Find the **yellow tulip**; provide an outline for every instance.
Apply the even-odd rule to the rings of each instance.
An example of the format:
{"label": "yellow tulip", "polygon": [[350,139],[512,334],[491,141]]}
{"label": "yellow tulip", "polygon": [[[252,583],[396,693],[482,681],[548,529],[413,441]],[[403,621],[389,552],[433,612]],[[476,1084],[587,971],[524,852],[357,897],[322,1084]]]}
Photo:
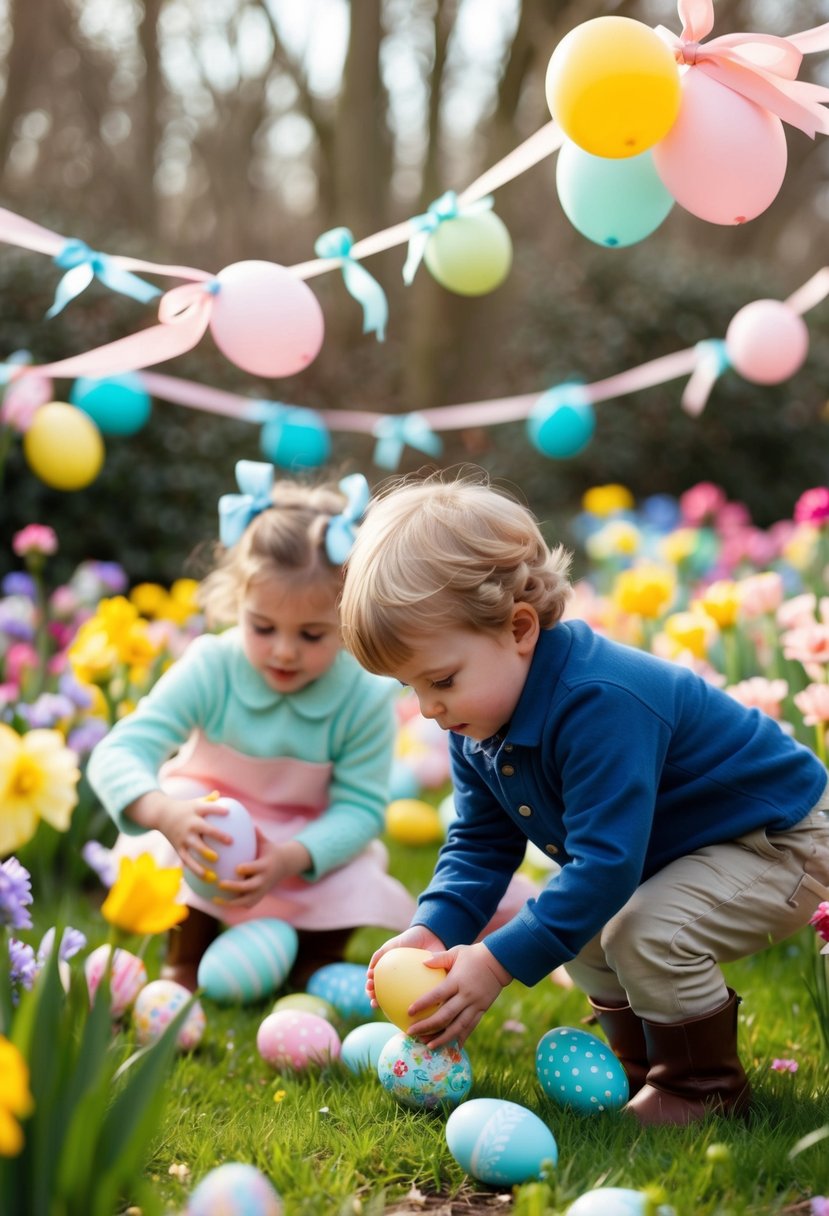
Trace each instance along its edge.
{"label": "yellow tulip", "polygon": [[29,1069],[19,1049],[0,1034],[0,1156],[9,1157],[19,1155],[24,1143],[23,1134],[18,1119],[28,1117],[35,1107],[29,1086]]}
{"label": "yellow tulip", "polygon": [[696,529],[690,528],[678,528],[661,539],[659,546],[660,556],[665,560],[677,565],[686,560],[693,555],[698,543],[698,533]]}
{"label": "yellow tulip", "polygon": [[727,629],[735,625],[739,614],[740,606],[740,596],[738,584],[730,580],[718,580],[705,589],[691,607],[698,607],[704,612],[722,629]]}
{"label": "yellow tulip", "polygon": [[127,932],[142,935],[164,932],[188,916],[188,908],[174,899],[180,888],[182,877],[182,867],[161,868],[150,855],[145,853],[134,859],[127,857],[121,858],[119,874],[101,908],[102,915],[110,924]]}
{"label": "yellow tulip", "polygon": [[81,683],[101,685],[108,682],[113,675],[118,662],[117,650],[111,639],[101,626],[97,618],[93,617],[81,625],[67,653],[74,675]]}
{"label": "yellow tulip", "polygon": [[123,635],[127,633],[139,618],[138,608],[122,595],[99,601],[94,619],[114,644],[119,644]]}
{"label": "yellow tulip", "polygon": [[146,668],[157,656],[161,648],[159,644],[153,640],[148,631],[147,622],[137,620],[119,635],[116,644],[119,661],[129,667]]}
{"label": "yellow tulip", "polygon": [[679,612],[668,617],[663,626],[664,632],[679,651],[689,651],[695,658],[704,659],[707,655],[708,649],[716,634],[716,628],[711,618],[700,612]]}
{"label": "yellow tulip", "polygon": [[655,619],[662,615],[674,598],[675,590],[675,581],[671,572],[665,568],[652,564],[644,564],[623,572],[616,577],[612,592],[612,599],[623,611],[649,619]]}
{"label": "yellow tulip", "polygon": [[620,511],[633,509],[634,499],[631,493],[625,486],[615,483],[605,485],[596,486],[587,490],[582,498],[582,506],[585,511],[596,516],[608,516]]}
{"label": "yellow tulip", "polygon": [[600,561],[617,556],[631,557],[640,549],[641,536],[638,528],[632,523],[622,520],[614,520],[606,524],[587,538],[585,546],[589,556],[594,560]]}
{"label": "yellow tulip", "polygon": [[34,729],[21,736],[10,726],[0,723],[0,856],[8,855],[33,838],[42,818],[59,831],[68,830],[72,811],[78,802],[77,787],[80,776],[75,753],[67,748],[61,732],[51,729]]}
{"label": "yellow tulip", "polygon": [[171,586],[169,598],[165,606],[165,617],[174,623],[180,625],[199,613],[200,607],[197,597],[199,584],[196,580],[188,579],[176,579]]}
{"label": "yellow tulip", "polygon": [[142,583],[135,586],[129,594],[129,599],[141,616],[148,618],[156,618],[161,617],[165,614],[168,598],[168,592],[161,585],[152,583]]}

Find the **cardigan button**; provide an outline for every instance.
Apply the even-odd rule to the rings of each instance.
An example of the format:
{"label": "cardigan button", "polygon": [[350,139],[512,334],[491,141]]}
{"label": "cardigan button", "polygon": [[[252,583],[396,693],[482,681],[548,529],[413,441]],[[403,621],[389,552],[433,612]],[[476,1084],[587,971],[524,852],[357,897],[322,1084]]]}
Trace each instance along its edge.
{"label": "cardigan button", "polygon": [[553,856],[557,855],[559,851],[558,847],[555,844],[551,843],[545,846],[545,850],[549,855]]}
{"label": "cardigan button", "polygon": [[506,743],[504,746],[504,751],[510,754],[513,750],[513,745],[510,743]]}
{"label": "cardigan button", "polygon": [[518,808],[518,813],[523,817],[527,817],[531,816],[533,812],[531,807],[525,804],[521,804]]}
{"label": "cardigan button", "polygon": [[509,764],[504,764],[501,768],[501,773],[506,776],[510,776],[514,775],[515,769],[513,765]]}

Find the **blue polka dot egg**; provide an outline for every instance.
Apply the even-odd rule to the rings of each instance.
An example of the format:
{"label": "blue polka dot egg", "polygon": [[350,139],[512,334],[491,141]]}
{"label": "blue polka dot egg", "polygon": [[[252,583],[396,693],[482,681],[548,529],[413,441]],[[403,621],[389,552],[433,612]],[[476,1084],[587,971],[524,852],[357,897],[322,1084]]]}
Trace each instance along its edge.
{"label": "blue polka dot egg", "polygon": [[363,1020],[372,1017],[374,1012],[369,998],[365,990],[366,978],[366,966],[355,963],[341,962],[326,965],[315,972],[310,978],[306,987],[307,993],[325,1000],[344,1018],[358,1017]]}
{"label": "blue polka dot egg", "polygon": [[472,1071],[466,1051],[453,1042],[431,1050],[419,1040],[398,1031],[389,1039],[379,1053],[377,1067],[378,1079],[399,1103],[414,1109],[428,1109],[456,1106],[468,1093],[472,1085]]}
{"label": "blue polka dot egg", "polygon": [[605,1042],[588,1032],[568,1027],[559,1027],[545,1033],[539,1042],[536,1053],[536,1072],[542,1089],[553,1101],[578,1113],[587,1115],[621,1108],[628,1101],[629,1089],[627,1077],[621,1064]]}

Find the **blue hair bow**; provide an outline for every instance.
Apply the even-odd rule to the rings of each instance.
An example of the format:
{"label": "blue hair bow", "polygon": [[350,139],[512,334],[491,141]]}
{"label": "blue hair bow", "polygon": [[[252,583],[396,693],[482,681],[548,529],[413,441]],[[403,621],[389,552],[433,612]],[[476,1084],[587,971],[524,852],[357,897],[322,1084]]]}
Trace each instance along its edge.
{"label": "blue hair bow", "polygon": [[410,221],[412,229],[402,275],[404,282],[407,286],[411,284],[425,252],[430,237],[444,221],[493,209],[494,200],[491,195],[460,206],[456,192],[449,190],[431,203],[424,214],[413,217]]}
{"label": "blue hair bow", "polygon": [[82,239],[68,239],[53,260],[58,267],[66,271],[57,286],[54,302],[46,314],[47,319],[56,316],[71,300],[75,298],[96,278],[113,291],[126,295],[144,304],[163,293],[160,289],[118,266],[111,256],[92,250]]}
{"label": "blue hair bow", "polygon": [[328,559],[335,565],[342,565],[347,559],[351,551],[356,535],[357,528],[367,508],[370,495],[368,484],[363,474],[353,474],[340,481],[339,488],[346,496],[347,502],[342,512],[332,518],[327,528],[325,538],[325,548]]}
{"label": "blue hair bow", "polygon": [[387,298],[380,284],[351,253],[354,237],[347,227],[338,227],[325,232],[317,240],[314,247],[317,257],[340,260],[344,283],[349,294],[363,306],[363,333],[376,333],[378,341],[384,341],[388,312]]}
{"label": "blue hair bow", "polygon": [[388,469],[397,469],[405,446],[409,446],[434,457],[438,456],[442,450],[442,442],[422,416],[415,412],[403,415],[381,417],[375,426],[373,432],[378,441],[373,454],[374,463]]}
{"label": "blue hair bow", "polygon": [[220,542],[229,549],[238,542],[250,522],[264,510],[273,505],[271,494],[274,478],[273,465],[262,462],[239,460],[235,467],[236,480],[241,492],[222,495],[218,502]]}

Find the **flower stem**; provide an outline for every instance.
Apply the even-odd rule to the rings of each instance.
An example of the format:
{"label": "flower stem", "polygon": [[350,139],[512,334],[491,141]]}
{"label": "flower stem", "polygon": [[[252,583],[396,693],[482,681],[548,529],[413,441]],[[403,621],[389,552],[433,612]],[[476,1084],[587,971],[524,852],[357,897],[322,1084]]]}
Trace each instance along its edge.
{"label": "flower stem", "polygon": [[816,740],[815,751],[822,764],[826,767],[827,761],[826,736],[826,723],[820,722],[815,725],[815,734]]}

